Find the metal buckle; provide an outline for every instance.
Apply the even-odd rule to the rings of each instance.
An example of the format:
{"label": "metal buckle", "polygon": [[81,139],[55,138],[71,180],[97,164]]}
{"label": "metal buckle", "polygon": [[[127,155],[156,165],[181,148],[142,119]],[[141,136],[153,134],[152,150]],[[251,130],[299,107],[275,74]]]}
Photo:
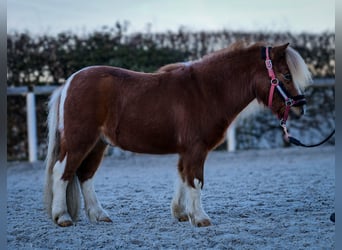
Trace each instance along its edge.
{"label": "metal buckle", "polygon": [[275,85],[275,86],[279,84],[279,80],[276,78],[272,78],[274,79],[271,79],[270,83],[271,81],[271,85]]}
{"label": "metal buckle", "polygon": [[287,98],[289,99],[285,100],[285,104],[286,106],[290,106],[290,107],[294,105],[294,100],[291,98]]}
{"label": "metal buckle", "polygon": [[286,120],[285,122],[283,118],[281,118],[280,121],[280,126],[284,128],[286,128]]}
{"label": "metal buckle", "polygon": [[269,60],[265,60],[266,68],[268,69],[272,69],[272,62],[269,58]]}

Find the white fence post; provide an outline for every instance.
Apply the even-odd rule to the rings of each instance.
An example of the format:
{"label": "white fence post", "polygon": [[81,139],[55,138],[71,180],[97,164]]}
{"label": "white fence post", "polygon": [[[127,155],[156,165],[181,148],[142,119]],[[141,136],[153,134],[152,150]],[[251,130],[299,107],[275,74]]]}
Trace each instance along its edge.
{"label": "white fence post", "polygon": [[27,124],[28,138],[29,158],[29,162],[33,162],[37,161],[37,126],[36,115],[35,98],[35,94],[32,92],[28,92],[26,96],[27,114]]}
{"label": "white fence post", "polygon": [[236,120],[232,122],[228,128],[227,135],[227,146],[228,152],[232,152],[236,151],[236,145],[237,147],[236,138]]}

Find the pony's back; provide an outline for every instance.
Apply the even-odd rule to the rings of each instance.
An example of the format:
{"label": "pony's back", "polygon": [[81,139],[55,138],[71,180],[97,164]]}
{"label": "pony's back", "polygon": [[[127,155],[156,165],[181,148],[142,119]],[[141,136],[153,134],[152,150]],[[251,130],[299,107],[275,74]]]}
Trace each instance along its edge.
{"label": "pony's back", "polygon": [[187,66],[183,63],[172,63],[174,64],[170,64],[163,66],[157,70],[157,73],[167,72],[171,72],[171,71]]}

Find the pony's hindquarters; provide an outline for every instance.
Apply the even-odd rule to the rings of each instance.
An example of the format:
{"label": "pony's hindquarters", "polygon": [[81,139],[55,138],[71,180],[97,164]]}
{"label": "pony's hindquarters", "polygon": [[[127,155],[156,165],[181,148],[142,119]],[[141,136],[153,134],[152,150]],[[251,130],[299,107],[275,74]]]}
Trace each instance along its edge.
{"label": "pony's hindquarters", "polygon": [[52,211],[61,205],[55,204],[60,199],[56,196],[66,197],[66,205],[67,209],[66,213],[70,214],[72,220],[76,220],[77,218],[80,205],[80,194],[78,180],[76,176],[70,181],[66,183],[64,195],[60,189],[58,182],[61,182],[61,174],[56,174],[58,166],[64,163],[65,164],[67,156],[59,162],[60,144],[60,133],[58,128],[59,126],[59,108],[61,95],[63,88],[63,86],[53,92],[49,102],[48,125],[48,148],[46,160],[45,178],[45,185],[44,196],[45,206],[49,215],[54,221],[58,223],[55,212]]}

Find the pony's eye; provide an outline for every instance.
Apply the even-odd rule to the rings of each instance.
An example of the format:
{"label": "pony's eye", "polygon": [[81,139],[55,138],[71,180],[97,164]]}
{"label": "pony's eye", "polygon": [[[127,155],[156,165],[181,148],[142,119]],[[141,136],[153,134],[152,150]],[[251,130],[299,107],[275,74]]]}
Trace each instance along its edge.
{"label": "pony's eye", "polygon": [[292,79],[292,77],[290,73],[286,73],[288,74],[283,74],[284,79],[287,81],[291,81]]}

